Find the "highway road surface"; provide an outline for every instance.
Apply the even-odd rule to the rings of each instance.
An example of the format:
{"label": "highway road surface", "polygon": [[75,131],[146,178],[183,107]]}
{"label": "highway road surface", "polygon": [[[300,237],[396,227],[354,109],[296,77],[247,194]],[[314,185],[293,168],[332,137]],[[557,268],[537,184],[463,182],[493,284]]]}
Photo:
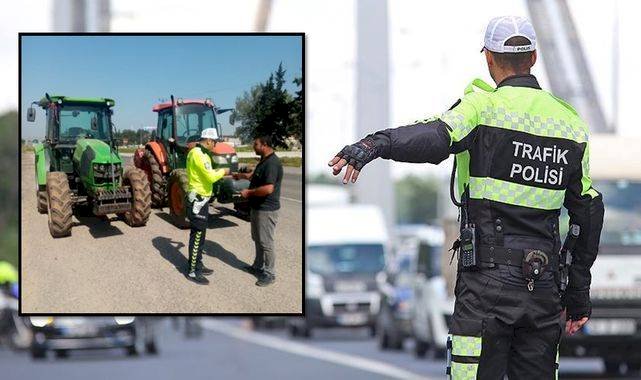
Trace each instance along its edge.
{"label": "highway road surface", "polygon": [[[275,240],[277,281],[272,285],[264,288],[255,286],[256,278],[240,269],[243,264],[252,263],[254,256],[254,245],[251,239],[249,222],[240,218],[225,205],[214,204],[210,210],[209,228],[207,232],[203,262],[216,272],[210,278],[211,284],[204,286],[191,283],[182,275],[187,263],[188,230],[179,230],[169,222],[168,209],[154,209],[146,227],[132,228],[113,215],[107,220],[96,217],[74,216],[72,236],[54,240],[48,232],[47,215],[38,214],[36,206],[33,154],[22,154],[21,198],[22,256],[22,311],[28,313],[272,313],[302,313],[302,217],[303,213],[302,192],[303,175],[300,169],[286,167],[281,192],[281,207]],[[132,163],[128,157],[125,166]]]}
{"label": "highway road surface", "polygon": [[[348,380],[373,379],[444,379],[442,359],[416,359],[411,353],[411,344],[407,343],[404,351],[379,351],[374,338],[370,338],[365,330],[318,330],[312,339],[290,339],[283,330],[271,330],[251,331],[249,323],[239,319],[225,319],[201,318],[202,336],[195,338],[186,338],[182,330],[174,330],[167,319],[160,322],[158,337],[160,351],[158,356],[142,355],[138,357],[126,357],[121,350],[74,352],[67,359],[54,359],[52,355],[45,361],[33,361],[27,352],[12,352],[0,347],[0,366],[3,379],[93,379],[150,379],[157,380],[183,378],[191,380],[208,379],[297,379],[314,380],[319,379]],[[601,374],[603,364],[595,359],[561,359],[560,379],[605,379],[609,377]],[[622,376],[618,378],[639,378],[631,376]]]}

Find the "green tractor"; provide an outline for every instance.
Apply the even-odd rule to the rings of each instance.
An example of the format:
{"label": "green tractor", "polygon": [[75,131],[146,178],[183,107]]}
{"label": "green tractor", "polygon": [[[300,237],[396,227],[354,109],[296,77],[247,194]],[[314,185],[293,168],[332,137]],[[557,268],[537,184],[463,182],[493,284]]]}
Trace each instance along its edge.
{"label": "green tractor", "polygon": [[[144,226],[150,216],[151,194],[145,171],[132,167],[123,171],[122,160],[118,154],[111,121],[112,107],[116,104],[112,99],[102,98],[77,98],[62,96],[50,96],[46,93],[44,98],[31,104],[41,107],[46,113],[46,134],[42,143],[34,145],[37,191],[37,208],[40,213],[47,214],[50,233],[54,238],[70,236],[72,227],[72,215],[74,211],[91,210],[94,215],[116,214],[133,227]],[[32,105],[28,110],[27,119],[30,123],[35,121],[36,111]]]}

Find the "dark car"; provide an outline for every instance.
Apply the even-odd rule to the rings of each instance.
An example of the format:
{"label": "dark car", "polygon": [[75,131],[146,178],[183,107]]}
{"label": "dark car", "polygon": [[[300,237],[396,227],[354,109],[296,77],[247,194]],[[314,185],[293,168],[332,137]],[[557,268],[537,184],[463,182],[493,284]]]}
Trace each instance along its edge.
{"label": "dark car", "polygon": [[129,356],[137,355],[143,348],[149,354],[158,353],[153,328],[154,320],[150,318],[122,317],[30,317],[33,333],[33,340],[31,346],[31,354],[34,359],[44,359],[48,351],[54,351],[57,357],[66,357],[70,350],[106,349],[117,348],[123,348]]}
{"label": "dark car", "polygon": [[412,331],[411,316],[414,300],[412,278],[410,270],[411,259],[408,255],[396,260],[396,264],[389,267],[395,269],[388,269],[382,277],[379,284],[380,302],[380,309],[377,318],[377,334],[380,349],[402,349],[405,338],[411,335]]}

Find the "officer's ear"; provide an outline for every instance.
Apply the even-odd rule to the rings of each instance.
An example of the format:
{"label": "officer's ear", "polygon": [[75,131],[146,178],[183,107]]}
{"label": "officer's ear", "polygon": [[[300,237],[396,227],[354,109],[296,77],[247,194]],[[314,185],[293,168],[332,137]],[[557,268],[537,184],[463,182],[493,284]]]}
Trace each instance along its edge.
{"label": "officer's ear", "polygon": [[492,55],[488,49],[484,49],[485,56],[488,67],[493,67],[494,65],[494,60]]}
{"label": "officer's ear", "polygon": [[533,67],[537,60],[537,52],[538,51],[534,50],[532,55],[531,56],[531,62],[530,67]]}

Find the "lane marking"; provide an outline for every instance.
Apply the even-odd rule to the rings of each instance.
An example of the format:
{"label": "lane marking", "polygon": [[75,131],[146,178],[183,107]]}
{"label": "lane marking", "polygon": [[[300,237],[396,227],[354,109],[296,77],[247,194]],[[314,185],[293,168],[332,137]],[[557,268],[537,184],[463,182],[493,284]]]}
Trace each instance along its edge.
{"label": "lane marking", "polygon": [[284,197],[281,196],[280,199],[284,199],[290,201],[296,202],[298,203],[302,203],[302,200],[292,198]]}
{"label": "lane marking", "polygon": [[390,364],[387,364],[360,356],[342,353],[314,347],[310,345],[292,341],[277,337],[265,334],[243,329],[221,321],[210,319],[201,320],[202,326],[207,329],[238,339],[259,345],[287,352],[293,354],[307,357],[378,374],[392,378],[401,379],[420,379],[429,380],[430,378],[419,375]]}

